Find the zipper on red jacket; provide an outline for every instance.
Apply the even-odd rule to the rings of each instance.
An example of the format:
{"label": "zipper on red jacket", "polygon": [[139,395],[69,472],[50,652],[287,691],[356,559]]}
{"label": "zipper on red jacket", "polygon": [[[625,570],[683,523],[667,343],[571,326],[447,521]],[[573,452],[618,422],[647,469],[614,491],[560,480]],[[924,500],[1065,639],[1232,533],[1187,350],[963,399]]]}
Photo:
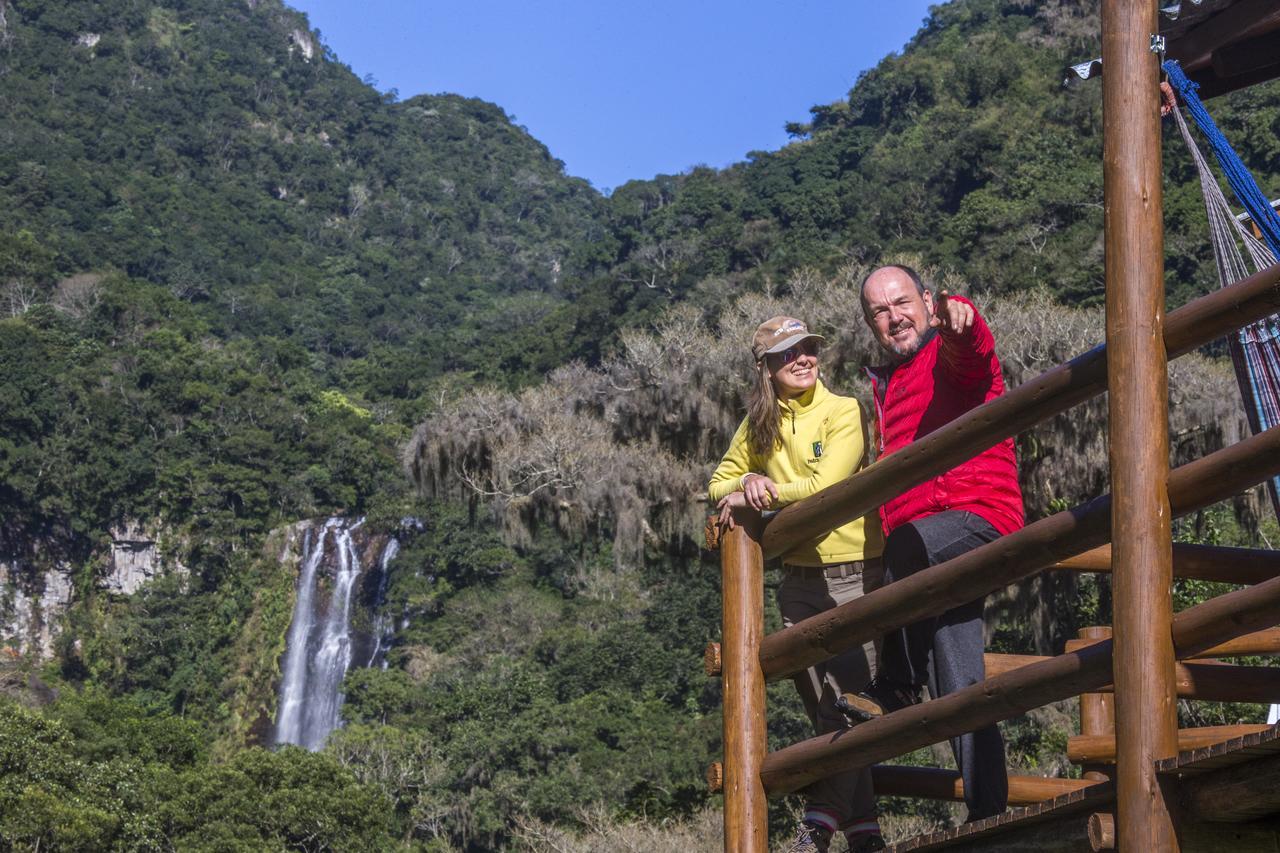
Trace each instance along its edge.
{"label": "zipper on red jacket", "polygon": [[[872,396],[877,416],[877,427],[875,434],[878,452],[883,453],[885,444],[884,431],[884,412],[883,399],[888,395],[888,381],[883,381],[884,391],[880,390],[881,381],[879,375],[869,366],[863,368],[864,372],[870,379],[873,392]],[[888,379],[892,378],[891,372]]]}

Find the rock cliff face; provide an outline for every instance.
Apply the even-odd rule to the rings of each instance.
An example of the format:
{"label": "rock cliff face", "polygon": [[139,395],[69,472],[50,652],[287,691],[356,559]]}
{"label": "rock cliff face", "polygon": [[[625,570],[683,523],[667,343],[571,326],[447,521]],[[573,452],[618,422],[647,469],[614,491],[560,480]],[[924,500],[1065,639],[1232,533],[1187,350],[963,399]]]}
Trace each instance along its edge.
{"label": "rock cliff face", "polygon": [[112,543],[109,564],[109,572],[103,580],[103,587],[110,592],[131,596],[145,583],[159,574],[172,572],[186,575],[189,570],[177,559],[166,559],[163,555],[163,532],[151,531],[136,522],[127,520],[111,530]]}
{"label": "rock cliff face", "polygon": [[71,568],[62,564],[40,572],[22,559],[0,557],[0,640],[23,655],[33,655],[42,660],[52,656],[61,618],[72,598]]}
{"label": "rock cliff face", "polygon": [[[0,645],[7,645],[24,656],[31,655],[42,661],[52,657],[64,614],[73,601],[75,567],[63,560],[45,558],[37,548],[31,548],[32,556],[0,555]],[[163,531],[149,528],[134,520],[126,520],[110,530],[111,541],[106,570],[97,580],[101,588],[113,594],[132,595],[153,578],[168,573],[188,574],[187,568],[174,556],[167,556]]]}

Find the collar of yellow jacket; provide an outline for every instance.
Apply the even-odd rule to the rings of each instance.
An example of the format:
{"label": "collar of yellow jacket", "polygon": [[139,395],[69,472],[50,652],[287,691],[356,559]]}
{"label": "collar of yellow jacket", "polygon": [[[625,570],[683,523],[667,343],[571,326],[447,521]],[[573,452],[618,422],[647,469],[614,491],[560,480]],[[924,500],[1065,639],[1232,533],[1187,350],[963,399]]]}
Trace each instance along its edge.
{"label": "collar of yellow jacket", "polygon": [[819,378],[813,386],[803,394],[789,400],[779,400],[778,403],[781,409],[792,414],[793,417],[800,416],[819,407],[830,394]]}

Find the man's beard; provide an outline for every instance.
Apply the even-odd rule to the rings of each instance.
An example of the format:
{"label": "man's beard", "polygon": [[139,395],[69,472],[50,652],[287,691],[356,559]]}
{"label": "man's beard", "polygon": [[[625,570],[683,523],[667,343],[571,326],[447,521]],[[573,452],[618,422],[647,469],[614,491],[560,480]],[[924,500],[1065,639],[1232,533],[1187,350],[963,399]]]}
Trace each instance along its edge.
{"label": "man's beard", "polygon": [[886,349],[895,363],[901,363],[911,359],[932,340],[937,333],[936,329],[929,327],[922,333],[917,335],[912,342],[900,345],[892,341]]}

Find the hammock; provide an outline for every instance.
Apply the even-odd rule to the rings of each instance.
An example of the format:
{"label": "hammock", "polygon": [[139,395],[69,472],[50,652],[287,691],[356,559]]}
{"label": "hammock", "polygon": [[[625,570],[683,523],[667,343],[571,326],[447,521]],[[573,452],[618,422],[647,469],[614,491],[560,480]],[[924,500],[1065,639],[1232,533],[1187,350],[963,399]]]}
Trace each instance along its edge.
{"label": "hammock", "polygon": [[[1241,202],[1262,236],[1260,241],[1234,215],[1207,162],[1193,140],[1181,111],[1175,105],[1173,113],[1181,134],[1195,162],[1207,210],[1220,288],[1274,264],[1280,255],[1280,220],[1258,185],[1203,106],[1197,94],[1198,84],[1189,80],[1175,60],[1162,64],[1171,85],[1204,134],[1237,199]],[[1274,315],[1244,327],[1227,340],[1251,430],[1255,433],[1280,425],[1280,315]],[[1280,520],[1280,477],[1269,479],[1268,488],[1275,513]],[[1240,249],[1243,244],[1249,263]]]}

